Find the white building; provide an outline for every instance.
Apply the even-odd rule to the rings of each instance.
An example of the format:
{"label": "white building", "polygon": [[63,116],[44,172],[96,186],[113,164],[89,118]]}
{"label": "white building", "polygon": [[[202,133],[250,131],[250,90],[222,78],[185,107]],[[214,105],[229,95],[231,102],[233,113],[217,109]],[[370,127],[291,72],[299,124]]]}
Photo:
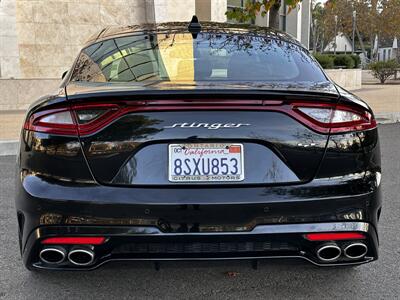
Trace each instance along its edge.
{"label": "white building", "polygon": [[343,33],[339,33],[336,37],[332,39],[324,49],[324,52],[335,52],[335,42],[336,44],[336,53],[352,53],[353,49],[351,40],[344,34]]}
{"label": "white building", "polygon": [[378,61],[387,61],[392,59],[396,59],[400,60],[400,50],[398,46],[398,42],[396,37],[392,40],[384,41],[380,46],[377,51],[378,51],[377,56]]}

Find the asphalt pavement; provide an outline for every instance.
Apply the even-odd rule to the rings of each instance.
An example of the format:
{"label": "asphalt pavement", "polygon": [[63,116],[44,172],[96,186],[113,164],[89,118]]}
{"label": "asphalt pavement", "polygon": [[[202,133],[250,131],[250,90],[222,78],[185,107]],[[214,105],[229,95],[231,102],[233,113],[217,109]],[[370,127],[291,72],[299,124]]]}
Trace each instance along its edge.
{"label": "asphalt pavement", "polygon": [[20,259],[17,242],[17,228],[14,204],[14,174],[15,156],[0,157],[0,299],[165,299],[196,299],[200,298],[225,299],[361,299],[400,299],[400,135],[400,124],[380,125],[380,131],[383,167],[383,197],[384,205],[379,229],[381,242],[380,249],[380,260],[354,268],[318,268],[302,262],[292,261],[268,260],[260,262],[258,270],[253,270],[249,262],[244,261],[200,262],[166,262],[161,264],[161,271],[156,271],[150,262],[111,263],[91,272],[29,272],[24,268]]}

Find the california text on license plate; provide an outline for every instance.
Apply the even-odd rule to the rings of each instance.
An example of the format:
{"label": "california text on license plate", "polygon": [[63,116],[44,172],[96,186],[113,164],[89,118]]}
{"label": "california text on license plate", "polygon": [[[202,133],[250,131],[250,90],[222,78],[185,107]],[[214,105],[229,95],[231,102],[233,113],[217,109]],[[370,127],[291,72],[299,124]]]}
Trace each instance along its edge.
{"label": "california text on license plate", "polygon": [[213,143],[202,143],[200,144],[169,144],[169,181],[174,182],[210,182],[214,181],[225,182],[240,181],[244,180],[243,144]]}

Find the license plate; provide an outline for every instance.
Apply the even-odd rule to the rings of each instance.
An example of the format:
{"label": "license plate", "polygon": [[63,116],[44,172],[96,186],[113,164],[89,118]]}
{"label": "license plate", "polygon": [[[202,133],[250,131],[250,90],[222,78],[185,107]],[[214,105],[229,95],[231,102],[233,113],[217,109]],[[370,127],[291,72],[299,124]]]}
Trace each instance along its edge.
{"label": "license plate", "polygon": [[169,181],[174,182],[227,182],[240,181],[244,180],[243,144],[211,143],[203,143],[201,144],[169,144]]}

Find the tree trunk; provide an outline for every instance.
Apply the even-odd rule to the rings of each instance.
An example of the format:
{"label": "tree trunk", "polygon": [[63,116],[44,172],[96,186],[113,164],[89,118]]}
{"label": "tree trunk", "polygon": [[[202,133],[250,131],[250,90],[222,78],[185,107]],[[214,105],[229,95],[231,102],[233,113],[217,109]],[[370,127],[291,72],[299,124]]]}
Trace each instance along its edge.
{"label": "tree trunk", "polygon": [[316,53],[317,53],[317,48],[316,50],[317,44],[317,28],[314,23],[313,28],[312,34],[313,40],[313,52]]}
{"label": "tree trunk", "polygon": [[324,51],[324,43],[325,37],[325,33],[323,30],[322,35],[320,48],[320,52],[323,53]]}
{"label": "tree trunk", "polygon": [[[374,60],[377,61],[378,61],[379,55],[379,50],[380,38],[378,34],[376,39],[377,41],[377,50],[375,54]],[[374,43],[375,45],[375,42]]]}
{"label": "tree trunk", "polygon": [[279,11],[281,4],[281,0],[279,0],[275,2],[275,3],[271,8],[269,12],[269,27],[276,29],[280,29],[279,26]]}

